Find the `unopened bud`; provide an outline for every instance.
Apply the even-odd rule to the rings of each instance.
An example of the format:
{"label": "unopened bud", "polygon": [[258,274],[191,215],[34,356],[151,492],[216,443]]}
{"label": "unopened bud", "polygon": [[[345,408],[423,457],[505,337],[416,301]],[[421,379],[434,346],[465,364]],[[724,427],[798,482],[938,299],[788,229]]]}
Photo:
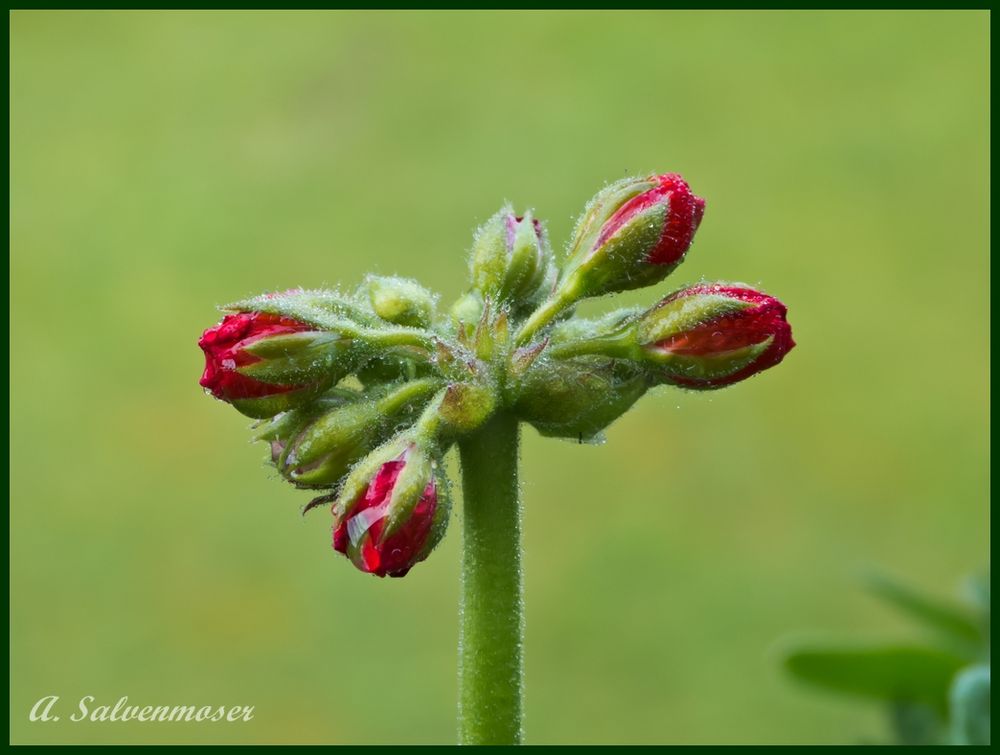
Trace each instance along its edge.
{"label": "unopened bud", "polygon": [[372,308],[377,315],[384,320],[395,324],[414,327],[427,327],[432,322],[435,305],[435,297],[425,288],[415,281],[398,277],[376,276],[369,276],[365,282]]}
{"label": "unopened bud", "polygon": [[417,563],[426,558],[442,537],[446,528],[450,507],[446,481],[439,462],[414,443],[402,440],[385,446],[359,465],[346,481],[333,509],[334,517],[333,548],[345,555],[362,571],[380,576],[402,577]]}
{"label": "unopened bud", "polygon": [[704,212],[705,201],[692,193],[687,183],[678,174],[664,174],[641,179],[627,179],[614,183],[597,194],[589,204],[579,222],[560,288],[569,300],[644,287],[661,281],[680,263],[691,244]]}
{"label": "unopened bud", "polygon": [[502,209],[477,230],[474,240],[471,261],[471,274],[473,286],[484,295],[503,301],[512,301],[519,306],[536,302],[551,290],[556,276],[556,269],[550,246],[541,223],[533,217],[530,211],[518,217],[509,206]]}
{"label": "unopened bud", "polygon": [[331,396],[325,396],[307,406],[272,420],[273,428],[262,431],[257,437],[271,441],[273,463],[283,477],[300,487],[321,487],[334,485],[350,471],[351,467],[392,434],[405,417],[413,418],[416,411],[438,385],[437,381],[422,380],[345,397],[346,392],[340,391]]}
{"label": "unopened bud", "polygon": [[586,355],[624,360],[646,365],[652,381],[696,389],[720,388],[742,380],[779,363],[794,346],[785,306],[775,298],[741,285],[716,283],[692,286],[675,292],[644,312],[622,310],[603,321],[580,321],[555,329],[549,355],[563,360]]}
{"label": "unopened bud", "polygon": [[655,374],[660,381],[695,389],[713,389],[733,384],[778,364],[795,345],[786,315],[786,306],[776,299],[753,289],[733,284],[704,284],[690,287],[674,293],[652,308],[637,321],[635,337],[644,361],[656,365]]}
{"label": "unopened bud", "polygon": [[221,323],[205,331],[198,343],[205,355],[205,368],[199,383],[217,398],[230,403],[241,412],[252,417],[270,417],[310,400],[349,372],[349,351],[352,341],[335,332],[319,330],[310,324],[279,315],[257,312],[242,312],[225,316]]}
{"label": "unopened bud", "polygon": [[451,308],[451,314],[453,323],[460,333],[468,334],[482,318],[485,305],[482,295],[477,290],[472,290],[460,297]]}
{"label": "unopened bud", "polygon": [[593,438],[631,407],[647,391],[648,381],[643,369],[637,365],[601,358],[585,357],[568,360],[541,360],[528,370],[522,378],[514,409],[518,416],[535,427],[541,435],[576,439],[582,441]]}
{"label": "unopened bud", "polygon": [[318,329],[335,331],[350,335],[357,327],[378,325],[377,321],[366,302],[334,290],[294,288],[283,291],[263,294],[229,304],[221,308],[225,311],[276,315],[312,325]]}
{"label": "unopened bud", "polygon": [[488,386],[472,382],[451,384],[443,392],[436,408],[437,422],[435,430],[445,443],[472,432],[478,428],[492,415],[496,408],[496,392]]}

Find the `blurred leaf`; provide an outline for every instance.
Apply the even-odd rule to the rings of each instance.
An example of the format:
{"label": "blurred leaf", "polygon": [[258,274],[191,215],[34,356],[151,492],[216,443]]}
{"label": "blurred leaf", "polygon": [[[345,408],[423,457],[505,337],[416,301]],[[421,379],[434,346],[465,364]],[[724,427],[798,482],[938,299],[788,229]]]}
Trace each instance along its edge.
{"label": "blurred leaf", "polygon": [[990,572],[987,570],[984,572],[970,576],[966,582],[966,592],[970,600],[981,610],[988,614],[990,611]]}
{"label": "blurred leaf", "polygon": [[974,616],[962,607],[925,594],[881,572],[871,572],[865,576],[866,586],[871,592],[934,631],[952,644],[955,650],[972,659],[979,657],[983,639],[981,629]]}
{"label": "blurred leaf", "polygon": [[938,744],[942,743],[943,736],[943,722],[941,717],[931,708],[924,704],[904,702],[891,704],[891,717],[898,744],[923,745]]}
{"label": "blurred leaf", "polygon": [[970,601],[975,605],[978,613],[988,658],[989,653],[991,620],[990,611],[990,574],[988,569],[982,573],[971,576],[966,583],[966,593]]}
{"label": "blurred leaf", "polygon": [[951,722],[952,740],[954,744],[985,745],[990,744],[990,667],[986,665],[977,665],[963,670],[956,678],[950,692]]}
{"label": "blurred leaf", "polygon": [[946,708],[948,687],[954,674],[965,664],[963,660],[949,653],[929,647],[892,645],[865,647],[824,645],[804,645],[786,652],[783,662],[788,671],[801,680],[836,691],[895,702],[924,703],[943,713]]}

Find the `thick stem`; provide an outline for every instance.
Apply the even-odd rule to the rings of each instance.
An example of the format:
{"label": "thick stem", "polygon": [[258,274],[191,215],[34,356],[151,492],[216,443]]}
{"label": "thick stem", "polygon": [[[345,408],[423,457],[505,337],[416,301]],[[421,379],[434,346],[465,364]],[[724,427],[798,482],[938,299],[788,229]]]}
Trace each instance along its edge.
{"label": "thick stem", "polygon": [[462,744],[515,744],[521,741],[523,678],[522,646],[524,626],[521,563],[521,518],[517,473],[519,435],[516,418],[499,413],[472,436],[460,442],[464,506],[464,525],[459,654],[459,737]]}

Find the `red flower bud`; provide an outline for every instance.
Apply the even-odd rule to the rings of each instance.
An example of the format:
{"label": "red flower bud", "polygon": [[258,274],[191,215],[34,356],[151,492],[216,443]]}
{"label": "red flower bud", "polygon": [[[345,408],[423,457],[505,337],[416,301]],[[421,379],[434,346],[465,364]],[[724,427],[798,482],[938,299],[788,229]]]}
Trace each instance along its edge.
{"label": "red flower bud", "polygon": [[662,379],[672,384],[697,389],[709,389],[727,386],[778,364],[795,345],[786,315],[786,306],[776,299],[753,289],[733,285],[711,284],[693,286],[670,295],[643,316],[640,325],[639,340],[647,359],[663,365]]}
{"label": "red flower bud", "polygon": [[333,533],[333,548],[346,555],[361,571],[379,576],[403,577],[416,564],[427,556],[443,535],[448,513],[447,499],[430,460],[411,444],[397,457],[381,464],[362,493],[355,501],[341,500],[333,507],[336,520]]}
{"label": "red flower bud", "polygon": [[664,221],[658,229],[659,237],[645,253],[645,262],[656,265],[674,265],[681,260],[691,244],[695,233],[704,215],[705,200],[694,195],[687,184],[679,174],[665,174],[651,178],[655,186],[625,202],[603,226],[594,249],[601,247],[624,226],[645,210],[661,204],[665,208]]}
{"label": "red flower bud", "polygon": [[652,285],[662,280],[680,263],[689,248],[704,215],[705,201],[692,193],[687,183],[677,174],[663,174],[641,179],[629,179],[609,186],[595,197],[578,226],[576,239],[569,264],[571,288],[577,296],[594,296]]}
{"label": "red flower bud", "polygon": [[198,343],[204,352],[206,362],[200,385],[207,389],[217,398],[233,404],[240,411],[253,417],[269,417],[300,403],[303,396],[311,397],[330,384],[326,364],[332,356],[331,344],[338,339],[335,335],[317,331],[311,325],[280,315],[257,312],[243,312],[225,316],[221,323],[205,331]]}

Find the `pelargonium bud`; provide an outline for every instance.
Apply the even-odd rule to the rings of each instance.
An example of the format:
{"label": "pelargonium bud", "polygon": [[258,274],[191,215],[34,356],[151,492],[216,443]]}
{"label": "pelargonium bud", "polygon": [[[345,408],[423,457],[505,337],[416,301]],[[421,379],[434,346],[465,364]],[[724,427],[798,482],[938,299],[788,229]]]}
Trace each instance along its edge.
{"label": "pelargonium bud", "polygon": [[335,374],[334,361],[349,348],[350,342],[336,333],[318,330],[312,325],[280,315],[257,312],[241,312],[226,315],[221,323],[205,331],[198,343],[204,352],[206,362],[200,385],[209,390],[215,397],[230,403],[240,412],[252,417],[270,417],[301,404],[322,392],[342,375]]}
{"label": "pelargonium bud", "polygon": [[557,272],[549,243],[542,224],[528,211],[522,216],[515,215],[511,207],[506,206],[488,220],[475,234],[471,260],[471,277],[474,288],[483,294],[514,302],[519,305],[533,303],[552,289]]}
{"label": "pelargonium bud", "polygon": [[435,307],[435,298],[433,294],[414,280],[390,276],[372,276],[367,277],[365,283],[372,309],[382,319],[395,324],[413,327],[428,327],[432,321]]}
{"label": "pelargonium bud", "polygon": [[795,345],[786,315],[787,309],[779,300],[753,289],[736,284],[702,284],[683,289],[667,297],[644,314],[637,322],[637,341],[645,360],[657,365],[658,378],[664,382],[695,389],[715,389],[735,383],[778,364]]}
{"label": "pelargonium bud", "polygon": [[692,193],[687,183],[677,174],[663,174],[641,179],[626,179],[608,186],[592,199],[578,224],[560,288],[566,291],[566,299],[595,296],[652,285],[662,280],[683,260],[704,215],[705,201]]}
{"label": "pelargonium bud", "polygon": [[257,434],[257,438],[271,442],[271,460],[283,478],[300,487],[321,487],[334,485],[348,473],[351,467],[392,434],[398,424],[413,416],[439,384],[437,380],[417,380],[407,383],[379,388],[362,394],[336,389],[304,407],[279,416]]}
{"label": "pelargonium bud", "polygon": [[359,466],[346,481],[334,508],[333,548],[347,556],[359,570],[379,576],[402,577],[417,563],[425,559],[441,539],[446,528],[450,507],[446,481],[439,463],[415,443],[404,441],[390,445]]}
{"label": "pelargonium bud", "polygon": [[433,409],[434,417],[426,429],[434,434],[440,443],[449,443],[478,429],[496,410],[497,398],[494,388],[474,382],[452,382],[436,396],[436,403],[432,402],[427,406]]}
{"label": "pelargonium bud", "polygon": [[650,381],[641,365],[598,357],[583,357],[564,360],[554,359],[541,361],[532,366],[521,378],[514,406],[517,416],[532,425],[543,436],[570,438],[581,441],[593,439],[633,405],[647,390]]}

